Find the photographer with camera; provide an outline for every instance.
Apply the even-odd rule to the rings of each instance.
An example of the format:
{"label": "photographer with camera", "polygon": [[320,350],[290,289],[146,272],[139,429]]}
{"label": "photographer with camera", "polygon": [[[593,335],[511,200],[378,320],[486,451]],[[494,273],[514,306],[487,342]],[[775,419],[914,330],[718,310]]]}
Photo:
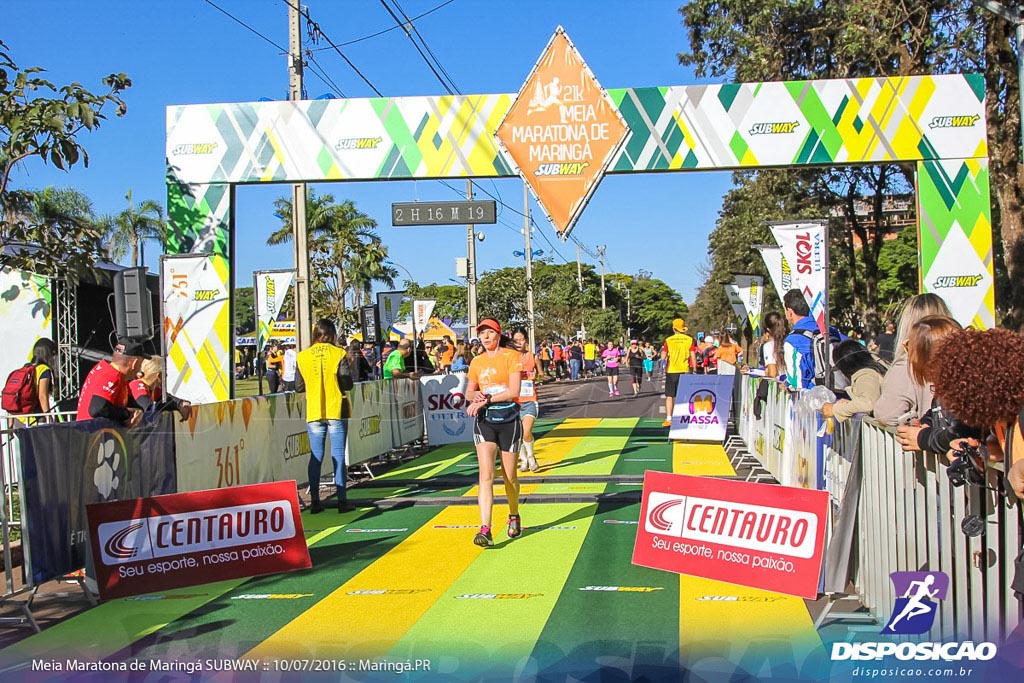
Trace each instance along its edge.
{"label": "photographer with camera", "polygon": [[[967,329],[953,332],[936,348],[933,360],[938,369],[933,382],[935,394],[941,404],[964,422],[984,430],[986,440],[968,440],[964,450],[962,443],[953,443],[961,452],[984,444],[991,460],[1004,459],[1005,485],[1020,499],[1024,499],[1024,440],[1021,436],[1021,415],[1024,408],[1024,337],[1009,330],[993,329],[982,331]],[[965,357],[972,361],[963,362]]]}

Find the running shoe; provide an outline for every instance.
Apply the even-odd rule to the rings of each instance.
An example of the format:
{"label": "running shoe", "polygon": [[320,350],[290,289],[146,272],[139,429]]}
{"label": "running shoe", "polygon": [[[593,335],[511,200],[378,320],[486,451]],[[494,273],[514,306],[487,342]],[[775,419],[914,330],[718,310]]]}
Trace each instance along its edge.
{"label": "running shoe", "polygon": [[663,421],[662,426],[663,427],[671,427],[672,423],[671,419],[667,419]]}
{"label": "running shoe", "polygon": [[537,472],[539,469],[539,464],[534,456],[527,456],[527,460],[529,471],[533,472]]}
{"label": "running shoe", "polygon": [[617,387],[614,391],[614,395],[616,396],[620,395],[620,392],[618,388]]}
{"label": "running shoe", "polygon": [[493,540],[490,527],[486,525],[482,525],[479,532],[475,536],[473,540],[474,544],[483,547],[489,547],[493,546]]}
{"label": "running shoe", "polygon": [[609,397],[613,397],[615,392],[610,390],[609,393]]}
{"label": "running shoe", "polygon": [[521,535],[522,531],[520,515],[518,514],[512,515],[510,514],[508,519],[507,534],[509,538],[515,538]]}

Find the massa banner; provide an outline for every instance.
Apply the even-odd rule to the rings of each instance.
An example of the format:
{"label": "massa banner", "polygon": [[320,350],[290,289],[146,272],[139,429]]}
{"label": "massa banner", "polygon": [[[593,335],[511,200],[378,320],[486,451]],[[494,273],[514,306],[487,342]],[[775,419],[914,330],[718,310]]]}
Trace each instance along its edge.
{"label": "massa banner", "polygon": [[672,423],[669,434],[670,440],[704,441],[720,443],[724,441],[730,410],[734,378],[730,375],[708,375],[687,373],[680,375],[672,417]]}

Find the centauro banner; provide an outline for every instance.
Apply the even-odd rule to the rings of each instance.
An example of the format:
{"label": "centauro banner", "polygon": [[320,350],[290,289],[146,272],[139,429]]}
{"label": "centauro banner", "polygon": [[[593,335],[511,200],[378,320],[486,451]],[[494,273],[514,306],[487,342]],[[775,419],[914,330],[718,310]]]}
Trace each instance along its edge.
{"label": "centauro banner", "polygon": [[792,275],[789,264],[783,255],[780,247],[771,245],[755,245],[754,248],[758,250],[761,255],[778,296],[781,305],[785,294],[792,287]]}
{"label": "centauro banner", "polygon": [[255,311],[257,327],[257,353],[261,353],[272,334],[273,326],[285,301],[294,278],[294,270],[280,270],[278,271],[258,271],[254,272]]}
{"label": "centauro banner", "polygon": [[828,493],[780,486],[703,478],[648,470],[645,475],[640,519],[633,554],[632,564],[812,599],[816,597],[823,557]]}
{"label": "centauro banner", "polygon": [[795,221],[791,222],[771,224],[771,229],[784,257],[793,269],[792,276],[793,280],[791,289],[798,289],[802,291],[810,309],[810,315],[817,323],[819,330],[824,334],[828,308],[827,295],[828,271],[828,237],[827,224],[823,221]]}
{"label": "centauro banner", "polygon": [[166,354],[166,388],[168,393],[196,404],[224,401],[230,399],[230,375],[222,372],[223,367],[231,367],[231,353],[230,297],[228,285],[228,262],[226,258],[212,254],[188,254],[161,257],[164,347]]}
{"label": "centauro banner", "polygon": [[295,480],[88,505],[90,537],[100,596],[108,599],[240,578],[310,568],[311,563],[299,512]]}

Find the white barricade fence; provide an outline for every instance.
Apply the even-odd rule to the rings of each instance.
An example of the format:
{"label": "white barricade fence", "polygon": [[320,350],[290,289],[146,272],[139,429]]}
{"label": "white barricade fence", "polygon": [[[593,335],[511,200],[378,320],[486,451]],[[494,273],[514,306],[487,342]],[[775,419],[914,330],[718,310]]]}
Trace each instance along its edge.
{"label": "white barricade fence", "polygon": [[457,372],[452,374],[423,376],[420,380],[420,389],[428,443],[433,446],[452,443],[473,442],[473,418],[465,413],[465,394],[467,383],[467,372]]}
{"label": "white barricade fence", "polygon": [[[884,624],[890,617],[896,595],[888,574],[894,571],[942,571],[951,578],[948,597],[938,602],[938,614],[929,636],[933,639],[969,638],[1001,642],[1021,622],[1021,607],[1010,588],[1014,570],[1014,560],[1022,545],[1019,510],[1007,507],[1004,497],[991,489],[974,486],[953,487],[940,457],[930,453],[904,453],[896,442],[894,432],[866,419],[861,434],[863,477],[859,510],[860,571],[855,585],[865,606]],[[984,522],[984,534],[968,537],[961,528],[965,518],[975,516]],[[987,485],[995,488],[998,477],[990,470]]]}
{"label": "white barricade fence", "polygon": [[[895,432],[864,417],[836,426],[831,434],[811,427],[811,419],[795,414],[791,406],[796,398],[772,382],[760,421],[753,417],[753,404],[759,379],[749,377],[742,392],[740,434],[749,449],[778,480],[786,483],[786,470],[800,471],[798,450],[807,449],[813,431],[823,475],[818,484],[830,493],[832,519],[824,585],[825,592],[843,592],[849,566],[855,591],[872,616],[882,625],[890,619],[897,595],[889,574],[899,571],[942,571],[951,579],[948,598],[937,601],[938,614],[928,637],[933,640],[965,640],[1001,642],[1022,622],[1022,607],[1010,587],[1014,571],[1014,559],[1021,550],[1022,529],[1020,508],[1007,508],[1006,498],[994,490],[999,480],[996,467],[988,470],[988,488],[973,486],[953,487],[941,458],[931,453],[904,453],[895,440]],[[966,517],[977,517],[985,533],[969,537],[961,528]]]}
{"label": "white barricade fence", "polygon": [[395,409],[392,427],[392,447],[396,448],[412,442],[424,436],[424,413],[419,396],[421,384],[417,381],[403,378],[398,380],[390,380],[393,391]]}
{"label": "white barricade fence", "polygon": [[389,384],[411,380],[397,380],[391,379],[357,383],[350,393],[352,404],[352,416],[349,423],[346,456],[349,465],[356,465],[378,457],[386,453],[392,448],[393,440],[392,432],[394,405],[390,397]]}
{"label": "white barricade fence", "polygon": [[306,427],[304,394],[285,393],[266,396],[249,397],[209,404],[195,405],[188,421],[176,423],[175,434],[178,492],[184,492],[291,479],[305,482],[309,452],[309,445]]}

